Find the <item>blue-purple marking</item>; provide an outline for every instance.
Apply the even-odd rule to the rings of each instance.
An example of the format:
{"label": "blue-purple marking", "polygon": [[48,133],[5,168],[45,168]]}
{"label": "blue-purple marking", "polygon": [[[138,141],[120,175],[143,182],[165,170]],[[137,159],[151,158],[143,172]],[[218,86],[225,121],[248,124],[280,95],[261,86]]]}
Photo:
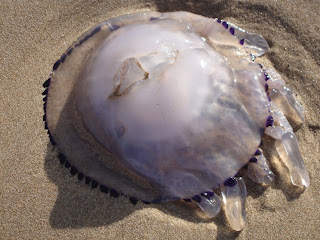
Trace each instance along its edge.
{"label": "blue-purple marking", "polygon": [[91,177],[87,176],[85,176],[85,184],[90,184],[91,181]]}
{"label": "blue-purple marking", "polygon": [[66,160],[64,165],[66,168],[70,168],[71,166],[70,162]]}
{"label": "blue-purple marking", "polygon": [[262,155],[261,151],[258,149],[257,149],[254,155],[259,156],[257,155]]}
{"label": "blue-purple marking", "polygon": [[110,196],[112,197],[117,198],[121,195],[114,189],[110,189]]}
{"label": "blue-purple marking", "polygon": [[196,195],[192,197],[193,200],[197,202],[201,202],[201,197],[198,195]]}
{"label": "blue-purple marking", "polygon": [[96,180],[92,180],[91,184],[91,188],[94,189],[98,187],[99,185],[97,181]]}
{"label": "blue-purple marking", "polygon": [[229,31],[233,36],[235,32],[235,29],[232,27],[230,27]]}
{"label": "blue-purple marking", "polygon": [[267,117],[266,123],[266,127],[272,126],[274,122],[273,118],[271,115]]}
{"label": "blue-purple marking", "polygon": [[73,49],[71,46],[67,51],[67,55],[70,55],[72,53]]}
{"label": "blue-purple marking", "polygon": [[236,179],[232,177],[228,179],[224,182],[224,184],[225,186],[230,187],[234,187],[237,183]]}
{"label": "blue-purple marking", "polygon": [[70,173],[73,177],[78,171],[77,168],[76,168],[72,166],[71,165]]}
{"label": "blue-purple marking", "polygon": [[227,30],[229,26],[227,22],[225,21],[223,21],[222,24]]}
{"label": "blue-purple marking", "polygon": [[47,95],[48,93],[48,88],[46,88],[46,90],[42,92],[42,95]]}
{"label": "blue-purple marking", "polygon": [[215,195],[215,193],[211,191],[207,191],[200,194],[205,197],[209,200]]}
{"label": "blue-purple marking", "polygon": [[61,62],[63,63],[64,62],[66,58],[66,54],[63,54],[61,57]]}
{"label": "blue-purple marking", "polygon": [[104,185],[100,185],[100,191],[103,193],[107,194],[109,192],[109,188],[108,187]]}
{"label": "blue-purple marking", "polygon": [[61,62],[60,58],[59,60],[56,61],[53,66],[53,71],[55,71],[59,66]]}
{"label": "blue-purple marking", "polygon": [[138,201],[139,200],[135,197],[130,197],[129,200],[133,205],[136,205]]}
{"label": "blue-purple marking", "polygon": [[84,176],[84,174],[80,172],[79,172],[77,177],[79,181],[83,180]]}
{"label": "blue-purple marking", "polygon": [[257,162],[257,158],[253,157],[251,157],[249,161],[250,162],[252,162],[256,163]]}

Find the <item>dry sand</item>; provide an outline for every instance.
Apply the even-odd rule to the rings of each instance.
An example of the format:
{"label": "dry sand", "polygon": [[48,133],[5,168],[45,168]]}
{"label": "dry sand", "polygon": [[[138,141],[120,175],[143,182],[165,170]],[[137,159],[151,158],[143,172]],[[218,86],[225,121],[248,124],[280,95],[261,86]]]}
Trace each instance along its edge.
{"label": "dry sand", "polygon": [[[320,107],[319,95],[320,89],[319,65],[320,61],[320,2],[316,0],[304,1],[287,0],[209,1],[145,1],[141,0],[123,1],[64,1],[52,0],[48,1],[0,0],[0,9],[0,138],[0,239],[320,239],[319,182],[320,160],[319,147],[320,123],[319,119]],[[275,181],[270,188],[264,188],[247,180],[248,196],[246,204],[247,214],[247,226],[242,232],[236,233],[229,230],[221,213],[213,221],[201,219],[194,209],[178,203],[169,203],[157,205],[132,205],[124,198],[117,199],[107,198],[97,190],[92,190],[69,175],[67,171],[61,167],[52,152],[42,121],[42,83],[48,76],[55,61],[78,36],[95,24],[111,17],[144,10],[172,11],[183,10],[211,17],[226,19],[250,31],[262,34],[270,45],[271,49],[266,57],[298,94],[306,109],[306,122],[297,132],[302,154],[311,179],[311,186],[302,193],[290,185],[286,172],[279,167],[273,169],[276,175]],[[271,160],[276,159],[269,154]]]}

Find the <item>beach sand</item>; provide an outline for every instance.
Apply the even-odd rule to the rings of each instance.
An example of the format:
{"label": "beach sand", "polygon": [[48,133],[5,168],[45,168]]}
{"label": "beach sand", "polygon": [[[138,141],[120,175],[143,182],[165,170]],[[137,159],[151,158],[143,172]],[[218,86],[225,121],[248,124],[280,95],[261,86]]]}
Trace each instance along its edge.
{"label": "beach sand", "polygon": [[[46,1],[0,0],[0,165],[1,176],[0,185],[0,239],[320,239],[319,181],[320,161],[319,147],[320,133],[320,73],[319,69],[320,59],[320,1],[265,0],[219,1],[144,1],[140,0],[124,1]],[[124,198],[115,199],[106,196],[97,190],[93,190],[70,175],[67,170],[60,165],[43,126],[42,84],[49,76],[53,64],[74,40],[89,28],[106,19],[128,13],[148,10],[165,11],[173,11],[184,10],[210,17],[225,19],[249,31],[263,35],[271,48],[263,59],[275,68],[293,88],[306,109],[306,119],[304,124],[296,133],[311,180],[311,186],[302,192],[290,184],[286,170],[279,164],[273,150],[267,151],[267,156],[272,162],[272,168],[275,174],[275,182],[267,189],[246,179],[248,197],[246,202],[247,224],[242,232],[232,232],[226,225],[223,211],[213,220],[204,219],[196,209],[178,202],[146,205],[138,203],[135,207]]]}

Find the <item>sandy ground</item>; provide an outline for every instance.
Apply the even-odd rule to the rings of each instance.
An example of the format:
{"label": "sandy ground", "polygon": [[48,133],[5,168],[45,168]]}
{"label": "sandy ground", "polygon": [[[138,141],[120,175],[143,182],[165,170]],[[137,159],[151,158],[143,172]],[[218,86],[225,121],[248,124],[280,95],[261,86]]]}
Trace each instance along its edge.
{"label": "sandy ground", "polygon": [[[51,1],[0,0],[0,169],[1,173],[0,188],[0,239],[320,239],[319,181],[320,159],[319,149],[320,75],[319,71],[320,57],[320,2],[316,0],[311,1],[271,0],[233,1],[145,1],[141,0],[123,1]],[[213,221],[204,219],[198,216],[197,211],[179,203],[169,203],[157,205],[145,205],[140,203],[133,207],[125,198],[116,199],[107,197],[97,190],[92,190],[69,175],[67,171],[60,166],[54,154],[43,126],[42,117],[42,83],[48,77],[53,64],[77,37],[95,24],[111,17],[144,10],[172,11],[183,10],[207,16],[228,20],[247,30],[264,35],[272,50],[264,57],[277,69],[296,92],[306,108],[306,122],[296,133],[299,140],[303,157],[311,179],[311,186],[303,192],[290,185],[286,172],[274,163],[275,181],[269,188],[264,188],[247,180],[248,197],[246,203],[247,217],[247,226],[241,233],[229,231],[222,212]],[[272,163],[277,161],[275,156],[267,154]]]}

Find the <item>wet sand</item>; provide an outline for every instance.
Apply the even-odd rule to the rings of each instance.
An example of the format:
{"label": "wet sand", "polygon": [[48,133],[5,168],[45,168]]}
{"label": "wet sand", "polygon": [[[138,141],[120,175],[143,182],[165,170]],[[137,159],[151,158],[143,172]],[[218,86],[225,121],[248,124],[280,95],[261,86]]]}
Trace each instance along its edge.
{"label": "wet sand", "polygon": [[[274,1],[188,1],[69,1],[16,1],[0,0],[0,53],[0,170],[1,174],[0,189],[0,239],[319,239],[320,231],[319,188],[320,153],[319,155],[320,125],[319,117],[320,109],[320,30],[320,1]],[[210,17],[225,19],[249,31],[262,34],[271,48],[262,60],[275,68],[298,95],[306,110],[306,119],[304,125],[296,131],[303,157],[311,179],[311,186],[303,192],[290,185],[286,170],[278,162],[272,146],[273,142],[269,140],[270,147],[266,154],[271,163],[275,176],[275,182],[267,189],[246,179],[248,197],[246,203],[247,225],[242,232],[232,232],[227,226],[222,212],[213,220],[204,219],[197,209],[178,202],[155,205],[145,205],[139,202],[135,207],[124,198],[115,199],[106,196],[97,190],[93,190],[73,177],[60,165],[43,126],[42,117],[42,84],[48,77],[52,69],[52,65],[74,40],[93,25],[111,17],[129,13],[148,10],[163,11],[171,11],[184,10]]]}

